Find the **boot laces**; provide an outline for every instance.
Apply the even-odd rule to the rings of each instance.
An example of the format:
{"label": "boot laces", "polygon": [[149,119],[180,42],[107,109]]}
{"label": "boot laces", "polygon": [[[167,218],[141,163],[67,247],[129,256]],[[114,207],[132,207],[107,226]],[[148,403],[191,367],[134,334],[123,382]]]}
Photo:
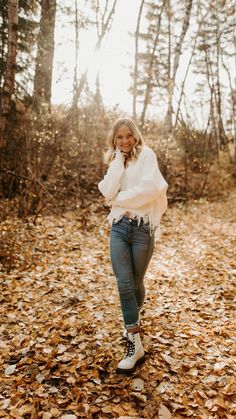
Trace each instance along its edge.
{"label": "boot laces", "polygon": [[126,358],[131,357],[134,355],[135,351],[135,345],[132,341],[128,341],[127,344],[127,351]]}

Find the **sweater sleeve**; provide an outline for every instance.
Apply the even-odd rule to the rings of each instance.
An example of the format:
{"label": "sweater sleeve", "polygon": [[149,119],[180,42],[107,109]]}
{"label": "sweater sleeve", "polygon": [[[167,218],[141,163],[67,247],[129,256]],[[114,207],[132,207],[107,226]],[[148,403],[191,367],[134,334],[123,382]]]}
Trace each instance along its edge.
{"label": "sweater sleeve", "polygon": [[142,166],[141,173],[141,181],[134,187],[125,191],[118,192],[117,196],[112,200],[112,204],[130,209],[138,208],[146,204],[155,200],[167,190],[167,184],[160,171],[158,165],[156,157],[153,151],[149,149],[149,152],[145,155]]}
{"label": "sweater sleeve", "polygon": [[120,181],[125,169],[124,164],[124,157],[121,152],[117,149],[115,159],[111,162],[109,167],[107,173],[101,181],[99,182],[98,187],[100,191],[103,195],[106,198],[111,200],[117,193],[120,188]]}

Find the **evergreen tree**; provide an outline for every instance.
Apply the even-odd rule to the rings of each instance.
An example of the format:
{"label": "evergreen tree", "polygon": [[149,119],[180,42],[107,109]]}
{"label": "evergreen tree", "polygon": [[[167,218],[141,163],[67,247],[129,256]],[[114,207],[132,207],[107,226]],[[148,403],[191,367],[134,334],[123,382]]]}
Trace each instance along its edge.
{"label": "evergreen tree", "polygon": [[0,147],[3,147],[5,144],[5,134],[7,122],[9,116],[11,103],[11,97],[14,91],[15,75],[16,61],[17,39],[18,13],[18,0],[9,0],[8,3],[8,26],[7,24],[8,34],[7,51],[3,79],[3,85],[1,86],[0,107]]}
{"label": "evergreen tree", "polygon": [[[34,70],[34,65],[35,49],[37,39],[38,25],[39,0],[34,0],[30,1],[24,0],[19,0],[18,5],[17,45],[16,69],[16,82],[14,92],[15,96],[22,99],[29,98],[32,88],[31,89]],[[8,28],[8,1],[0,0],[0,8],[1,12],[0,21],[1,30],[0,43],[1,58],[0,63],[0,89],[3,85],[7,58]]]}
{"label": "evergreen tree", "polygon": [[[235,24],[231,10],[227,1],[221,3],[221,8],[218,7],[218,2],[212,0],[207,3],[200,1],[197,19],[203,22],[201,32],[199,33],[198,50],[194,64],[196,73],[200,80],[197,86],[197,91],[199,95],[199,100],[205,102],[205,106],[209,111],[206,130],[212,133],[217,145],[218,149],[227,145],[227,137],[225,127],[225,122],[231,113],[228,104],[235,106],[233,102],[228,101],[229,91],[232,95],[233,87],[233,73],[232,66],[235,56],[234,36]],[[229,85],[225,84],[224,70],[228,73],[229,79]]]}
{"label": "evergreen tree", "polygon": [[166,125],[169,132],[172,128],[173,100],[176,77],[180,62],[180,58],[182,53],[186,34],[188,30],[192,6],[192,0],[185,0],[184,5],[182,1],[161,0],[147,3],[147,12],[146,16],[147,22],[147,32],[140,35],[145,45],[146,52],[139,55],[143,66],[143,73],[147,75],[139,81],[139,85],[144,92],[143,105],[141,120],[143,124],[148,106],[155,99],[162,103],[166,110]]}

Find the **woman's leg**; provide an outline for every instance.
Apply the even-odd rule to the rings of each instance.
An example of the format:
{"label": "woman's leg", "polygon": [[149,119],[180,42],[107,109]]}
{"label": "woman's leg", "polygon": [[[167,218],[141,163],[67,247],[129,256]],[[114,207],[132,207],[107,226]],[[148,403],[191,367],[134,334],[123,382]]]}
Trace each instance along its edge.
{"label": "woman's leg", "polygon": [[133,229],[132,248],[133,271],[134,277],[135,296],[139,310],[142,306],[145,298],[145,292],[144,277],[148,267],[150,261],[153,254],[154,246],[154,235],[150,235],[149,229],[147,225],[142,224]]}
{"label": "woman's leg", "polygon": [[110,252],[112,265],[117,281],[118,288],[123,317],[125,325],[134,325],[138,323],[138,307],[135,295],[134,283],[133,266],[133,259],[130,238],[130,234],[131,226],[127,218],[123,218],[120,222],[112,224],[110,239]]}
{"label": "woman's leg", "polygon": [[[154,241],[152,237],[137,227],[137,222],[128,220],[124,216],[120,222],[112,225],[110,240],[110,251],[112,264],[117,280],[118,287],[123,316],[127,331],[128,342],[127,353],[123,359],[118,363],[117,372],[122,373],[129,373],[135,370],[137,366],[145,361],[145,352],[140,338],[138,322],[139,310],[137,301],[143,302],[144,296],[144,291],[143,278],[152,254]],[[134,272],[136,272],[135,282],[134,280]]]}

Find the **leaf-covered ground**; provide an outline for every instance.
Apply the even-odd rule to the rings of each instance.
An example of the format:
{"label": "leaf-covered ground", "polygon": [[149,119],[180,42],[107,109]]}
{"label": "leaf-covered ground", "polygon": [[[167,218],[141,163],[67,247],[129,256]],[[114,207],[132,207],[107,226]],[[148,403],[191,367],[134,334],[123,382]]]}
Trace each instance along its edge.
{"label": "leaf-covered ground", "polygon": [[235,250],[235,191],[216,202],[198,201],[169,208],[163,220],[161,241],[157,244],[146,278],[147,296],[142,315],[142,334],[147,356],[146,362],[131,376],[116,375],[115,368],[123,353],[124,343],[123,328],[114,276],[110,265],[105,210],[91,206],[85,212],[67,212],[64,217],[50,216],[38,219],[36,226],[30,222],[24,223],[11,218],[1,224],[1,246],[0,257],[2,262],[0,320],[0,417],[5,418],[106,418],[223,418],[232,419],[236,417],[236,299],[235,276],[236,271]]}

